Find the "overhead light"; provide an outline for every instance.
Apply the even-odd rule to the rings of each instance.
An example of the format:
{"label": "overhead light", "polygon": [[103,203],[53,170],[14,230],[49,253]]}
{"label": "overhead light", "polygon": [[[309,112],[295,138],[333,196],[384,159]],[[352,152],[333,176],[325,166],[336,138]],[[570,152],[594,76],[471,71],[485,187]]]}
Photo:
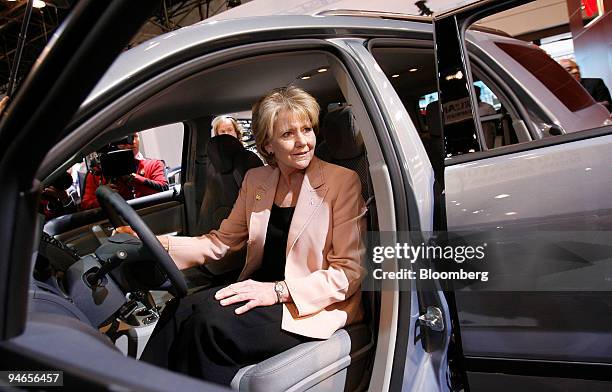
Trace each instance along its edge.
{"label": "overhead light", "polygon": [[399,74],[395,74],[390,77],[395,78],[396,78],[400,76]]}
{"label": "overhead light", "polygon": [[302,76],[301,78],[302,80],[306,80],[311,78],[311,76],[305,75],[307,76]]}
{"label": "overhead light", "polygon": [[325,68],[321,68],[317,70],[318,73],[322,73],[327,71],[329,69]]}
{"label": "overhead light", "polygon": [[43,8],[47,5],[46,4],[44,1],[40,0],[34,0],[32,6],[35,8]]}
{"label": "overhead light", "polygon": [[412,68],[408,71],[411,72],[415,72],[419,69],[416,68]]}

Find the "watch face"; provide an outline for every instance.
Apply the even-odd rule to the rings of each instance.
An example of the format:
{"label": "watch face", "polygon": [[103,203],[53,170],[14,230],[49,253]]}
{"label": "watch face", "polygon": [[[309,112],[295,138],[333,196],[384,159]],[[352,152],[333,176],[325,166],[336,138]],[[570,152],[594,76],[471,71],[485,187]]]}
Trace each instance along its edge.
{"label": "watch face", "polygon": [[274,287],[275,291],[279,292],[283,292],[283,287],[282,283],[278,282],[277,282]]}

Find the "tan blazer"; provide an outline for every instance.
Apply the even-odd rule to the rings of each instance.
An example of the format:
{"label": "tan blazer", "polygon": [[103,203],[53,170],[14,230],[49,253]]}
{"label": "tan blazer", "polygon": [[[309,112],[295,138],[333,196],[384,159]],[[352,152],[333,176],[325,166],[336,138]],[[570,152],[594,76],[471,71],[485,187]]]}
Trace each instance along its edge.
{"label": "tan blazer", "polygon": [[[286,252],[285,280],[294,303],[284,303],[282,329],[301,335],[316,338],[327,338],[341,327],[359,321],[364,317],[361,302],[360,283],[365,271],[360,264],[365,251],[363,240],[365,225],[364,215],[366,210],[361,193],[360,179],[356,173],[345,168],[322,161],[314,157],[306,171],[289,231]],[[242,248],[247,243],[246,262],[238,280],[248,279],[261,265],[270,212],[274,201],[280,170],[270,165],[249,170],[245,177],[237,200],[228,218],[223,221],[220,228],[200,237],[159,237],[180,269],[219,260],[229,252]]]}

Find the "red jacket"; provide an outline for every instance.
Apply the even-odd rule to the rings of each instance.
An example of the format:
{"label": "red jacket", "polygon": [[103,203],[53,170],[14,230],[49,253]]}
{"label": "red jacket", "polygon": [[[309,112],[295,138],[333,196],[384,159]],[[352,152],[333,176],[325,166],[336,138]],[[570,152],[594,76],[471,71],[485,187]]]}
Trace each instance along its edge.
{"label": "red jacket", "polygon": [[[127,200],[144,196],[160,192],[168,189],[168,183],[165,174],[165,165],[162,160],[148,159],[141,160],[137,159],[138,165],[137,172],[132,174],[129,180],[120,180],[115,183],[119,188],[118,192],[123,198]],[[107,179],[99,175],[88,173],[81,203],[81,210],[96,208],[99,206],[95,193],[99,185],[108,183]]]}

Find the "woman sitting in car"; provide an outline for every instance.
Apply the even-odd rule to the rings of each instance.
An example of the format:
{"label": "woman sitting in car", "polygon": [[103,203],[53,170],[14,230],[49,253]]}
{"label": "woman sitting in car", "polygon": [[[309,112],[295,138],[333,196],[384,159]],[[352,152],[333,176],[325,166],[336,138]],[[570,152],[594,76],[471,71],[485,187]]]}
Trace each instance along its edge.
{"label": "woman sitting in car", "polygon": [[245,265],[237,282],[226,287],[207,289],[168,304],[142,356],[146,361],[210,381],[229,385],[236,372],[243,366],[261,361],[306,341],[328,338],[338,329],[361,320],[363,316],[359,288],[364,271],[361,264],[364,249],[363,238],[365,209],[359,177],[354,171],[319,160],[314,155],[320,106],[313,97],[297,87],[291,86],[272,90],[253,107],[253,123],[258,151],[269,165],[250,170],[246,175],[237,200],[228,218],[222,222],[220,228],[200,237],[158,237],[180,269],[214,262],[246,245],[248,250]]}

